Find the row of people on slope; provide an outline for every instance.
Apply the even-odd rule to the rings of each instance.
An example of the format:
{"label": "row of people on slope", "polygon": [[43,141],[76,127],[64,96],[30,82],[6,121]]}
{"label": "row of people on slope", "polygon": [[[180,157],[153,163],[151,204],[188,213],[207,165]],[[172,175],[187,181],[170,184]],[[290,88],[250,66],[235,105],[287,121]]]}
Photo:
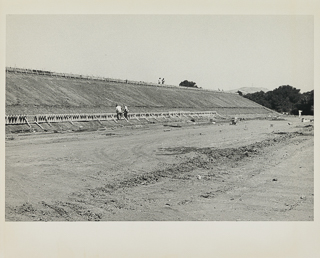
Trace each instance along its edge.
{"label": "row of people on slope", "polygon": [[123,113],[123,114],[126,120],[128,120],[128,114],[129,110],[127,106],[124,106],[123,108],[123,112],[122,111],[122,109],[121,105],[116,104],[116,110],[117,120],[121,119],[122,115],[122,113]]}

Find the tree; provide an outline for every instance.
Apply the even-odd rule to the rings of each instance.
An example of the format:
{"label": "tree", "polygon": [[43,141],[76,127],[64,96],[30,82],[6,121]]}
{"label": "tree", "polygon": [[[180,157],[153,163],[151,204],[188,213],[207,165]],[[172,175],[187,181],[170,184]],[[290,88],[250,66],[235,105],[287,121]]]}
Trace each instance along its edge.
{"label": "tree", "polygon": [[307,115],[313,115],[314,113],[314,90],[311,90],[313,91],[306,92],[301,95],[299,101],[296,103],[294,111],[294,114],[298,114],[298,110],[302,110],[302,114]]}
{"label": "tree", "polygon": [[287,112],[293,114],[298,114],[298,110],[303,110],[303,114],[313,114],[313,91],[302,94],[300,93],[300,89],[297,89],[289,85],[283,85],[272,91],[269,91],[265,93],[262,91],[250,94],[243,95],[244,97],[256,102],[266,107],[274,110],[278,112]]}
{"label": "tree", "polygon": [[195,82],[191,81],[186,80],[182,81],[179,85],[180,86],[187,87],[191,87],[198,88],[198,87]]}
{"label": "tree", "polygon": [[268,108],[272,108],[271,105],[267,99],[267,94],[265,92],[261,91],[259,92],[245,94],[244,97],[249,99],[255,102]]}

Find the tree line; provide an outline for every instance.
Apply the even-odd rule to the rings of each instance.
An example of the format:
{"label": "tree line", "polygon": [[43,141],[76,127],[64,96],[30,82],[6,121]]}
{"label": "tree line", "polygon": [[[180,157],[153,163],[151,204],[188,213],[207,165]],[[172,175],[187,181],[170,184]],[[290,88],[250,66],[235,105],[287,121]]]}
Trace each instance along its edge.
{"label": "tree line", "polygon": [[314,115],[314,90],[304,93],[300,93],[300,89],[297,89],[289,85],[284,85],[277,88],[272,91],[265,92],[261,91],[260,92],[250,93],[243,95],[242,92],[238,91],[238,94],[244,97],[275,111],[282,113],[287,113],[289,114],[298,115],[300,109],[303,115]]}

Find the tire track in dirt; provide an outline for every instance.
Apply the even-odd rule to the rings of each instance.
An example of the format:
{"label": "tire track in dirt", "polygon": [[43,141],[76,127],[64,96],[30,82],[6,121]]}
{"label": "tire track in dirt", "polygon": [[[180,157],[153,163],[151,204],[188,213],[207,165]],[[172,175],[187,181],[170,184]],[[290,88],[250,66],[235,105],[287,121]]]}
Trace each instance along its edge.
{"label": "tire track in dirt", "polygon": [[[259,142],[246,146],[238,148],[227,148],[223,149],[209,148],[198,148],[190,147],[169,148],[165,151],[173,153],[170,155],[185,154],[190,152],[194,152],[198,154],[193,158],[183,162],[169,166],[165,168],[156,170],[136,176],[127,178],[121,181],[111,182],[101,187],[89,190],[97,194],[101,191],[105,194],[111,194],[122,189],[126,189],[143,185],[147,185],[157,183],[164,179],[182,179],[189,180],[194,176],[188,172],[190,172],[196,169],[208,170],[228,163],[228,164],[242,161],[250,157],[251,158],[262,154],[263,149],[274,146],[280,143],[283,143],[292,138],[301,135],[298,133],[288,133],[272,140],[270,139]],[[219,177],[224,178],[222,173],[215,171],[217,174],[208,174],[203,177],[204,180],[212,180],[213,177]],[[231,189],[230,187],[224,187],[216,191],[222,194]],[[202,195],[208,197],[217,195],[209,192]]]}

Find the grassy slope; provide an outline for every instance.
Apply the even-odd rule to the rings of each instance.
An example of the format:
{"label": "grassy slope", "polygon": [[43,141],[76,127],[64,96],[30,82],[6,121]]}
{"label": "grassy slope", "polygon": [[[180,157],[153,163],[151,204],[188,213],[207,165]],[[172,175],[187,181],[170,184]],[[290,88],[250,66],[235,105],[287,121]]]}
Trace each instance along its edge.
{"label": "grassy slope", "polygon": [[86,80],[30,74],[15,74],[9,72],[6,76],[6,114],[23,114],[58,113],[91,113],[114,112],[114,108],[116,103],[129,106],[131,112],[151,112],[181,110],[192,110],[196,111],[207,110],[219,110],[223,113],[228,110],[238,110],[237,113],[249,113],[251,112],[263,114],[269,112],[259,105],[249,100],[235,94],[194,89],[158,87],[152,86],[126,84],[124,83],[115,83],[102,81]]}

